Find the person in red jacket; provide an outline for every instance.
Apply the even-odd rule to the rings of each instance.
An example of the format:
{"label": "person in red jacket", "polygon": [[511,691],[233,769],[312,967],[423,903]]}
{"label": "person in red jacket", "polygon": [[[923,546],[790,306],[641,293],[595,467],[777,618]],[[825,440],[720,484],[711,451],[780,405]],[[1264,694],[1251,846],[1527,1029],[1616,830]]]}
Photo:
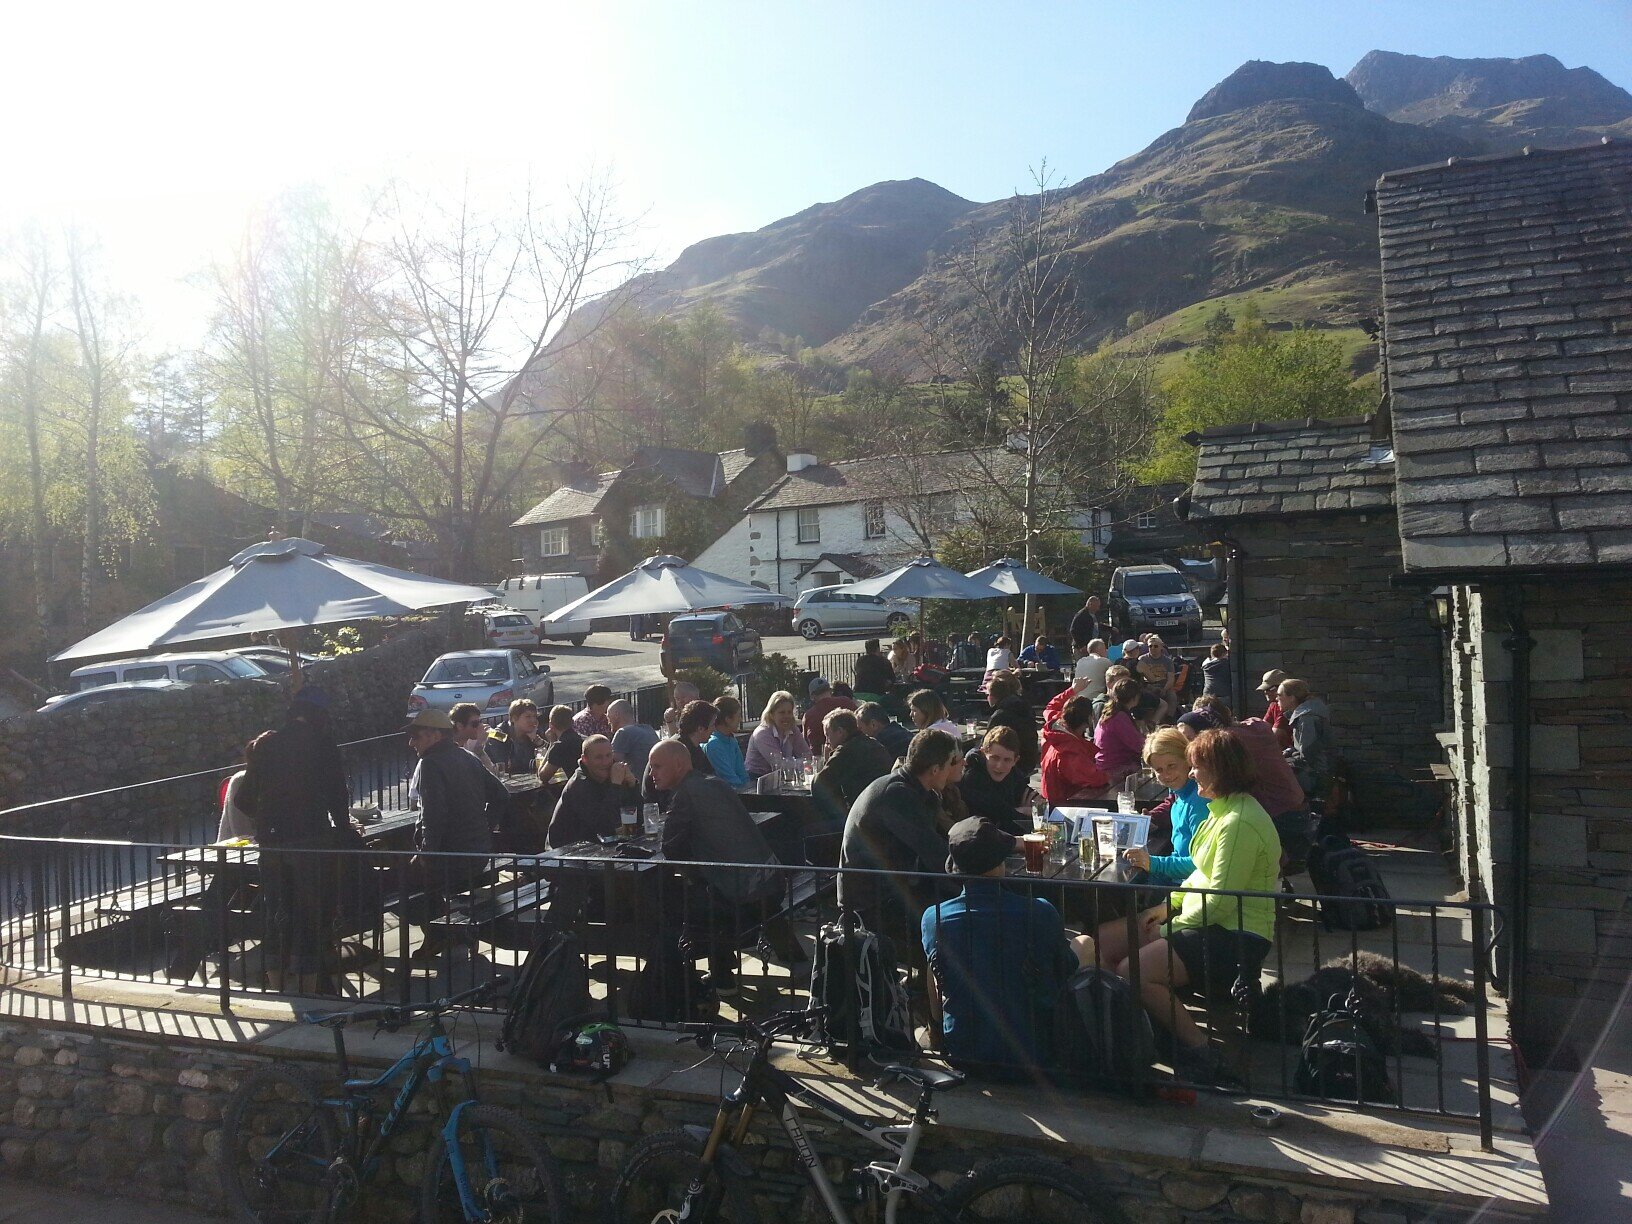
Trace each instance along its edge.
{"label": "person in red jacket", "polygon": [[1110,781],[1097,762],[1094,742],[1088,735],[1094,722],[1092,701],[1079,693],[1074,685],[1054,698],[1044,711],[1044,729],[1042,733],[1041,792],[1050,806],[1058,806],[1072,801],[1101,797],[1107,790]]}
{"label": "person in red jacket", "polygon": [[1292,746],[1290,721],[1278,703],[1277,696],[1279,685],[1286,677],[1286,673],[1279,669],[1272,669],[1264,673],[1258,691],[1267,698],[1267,708],[1263,720],[1275,734],[1277,742],[1283,751]]}

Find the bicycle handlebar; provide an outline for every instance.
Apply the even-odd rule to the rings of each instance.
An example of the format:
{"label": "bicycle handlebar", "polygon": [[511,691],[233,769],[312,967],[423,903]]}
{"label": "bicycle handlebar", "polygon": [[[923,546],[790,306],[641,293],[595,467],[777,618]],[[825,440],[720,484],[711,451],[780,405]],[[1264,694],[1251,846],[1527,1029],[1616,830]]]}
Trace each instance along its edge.
{"label": "bicycle handlebar", "polygon": [[766,1044],[780,1036],[786,1036],[798,1031],[825,1012],[825,1007],[814,1005],[810,1008],[784,1011],[758,1024],[748,1019],[736,1021],[689,1022],[680,1024],[682,1035],[677,1041],[695,1040],[700,1048],[711,1049],[716,1039],[721,1036],[735,1037]]}
{"label": "bicycle handlebar", "polygon": [[488,982],[455,995],[424,1003],[379,1007],[350,1009],[333,1013],[310,1012],[301,1014],[299,1018],[302,1023],[333,1028],[345,1027],[355,1023],[373,1020],[383,1029],[393,1031],[409,1023],[418,1015],[437,1016],[464,1005],[481,1001],[508,983],[507,978],[496,978]]}

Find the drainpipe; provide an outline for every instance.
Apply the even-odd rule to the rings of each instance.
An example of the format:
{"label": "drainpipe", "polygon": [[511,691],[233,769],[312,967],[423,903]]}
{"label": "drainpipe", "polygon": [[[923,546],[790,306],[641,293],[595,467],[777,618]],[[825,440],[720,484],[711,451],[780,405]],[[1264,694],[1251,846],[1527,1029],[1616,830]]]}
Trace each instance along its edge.
{"label": "drainpipe", "polygon": [[1522,1033],[1523,988],[1528,955],[1531,765],[1530,707],[1531,655],[1535,642],[1525,625],[1522,587],[1509,587],[1506,618],[1510,634],[1501,643],[1511,656],[1511,673],[1509,711],[1512,733],[1510,800],[1511,840],[1510,935],[1507,996],[1510,1023],[1515,1033]]}
{"label": "drainpipe", "polygon": [[1254,688],[1246,663],[1247,656],[1244,558],[1247,554],[1233,537],[1225,535],[1219,538],[1226,548],[1227,567],[1226,588],[1228,593],[1230,648],[1229,662],[1232,675],[1232,686],[1236,701],[1234,712],[1238,718],[1248,717],[1245,704]]}

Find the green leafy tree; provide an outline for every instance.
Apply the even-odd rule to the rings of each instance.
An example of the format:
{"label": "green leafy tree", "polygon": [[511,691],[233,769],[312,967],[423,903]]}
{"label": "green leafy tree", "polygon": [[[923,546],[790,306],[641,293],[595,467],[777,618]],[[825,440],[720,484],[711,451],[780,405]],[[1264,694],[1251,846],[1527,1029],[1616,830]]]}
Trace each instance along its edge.
{"label": "green leafy tree", "polygon": [[1275,420],[1346,416],[1365,411],[1368,395],[1364,388],[1353,386],[1340,343],[1316,330],[1275,331],[1266,327],[1250,307],[1235,321],[1223,309],[1209,319],[1204,343],[1188,355],[1181,367],[1164,385],[1166,403],[1157,427],[1152,457],[1136,469],[1147,483],[1188,482],[1195,473],[1195,448],[1184,441],[1185,435],[1211,427]]}

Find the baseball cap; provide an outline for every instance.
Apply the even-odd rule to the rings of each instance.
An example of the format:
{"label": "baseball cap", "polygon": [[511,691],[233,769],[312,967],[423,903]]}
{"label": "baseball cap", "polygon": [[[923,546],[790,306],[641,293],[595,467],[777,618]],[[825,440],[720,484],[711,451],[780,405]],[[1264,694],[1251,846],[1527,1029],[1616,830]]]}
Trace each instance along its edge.
{"label": "baseball cap", "polygon": [[981,875],[994,869],[1016,851],[1017,842],[1014,836],[1000,829],[987,818],[969,817],[954,824],[948,834],[949,855],[946,868],[950,874]]}
{"label": "baseball cap", "polygon": [[408,721],[405,728],[427,728],[448,731],[456,729],[447,711],[436,708],[427,708],[419,711]]}
{"label": "baseball cap", "polygon": [[1190,711],[1180,715],[1176,721],[1178,725],[1191,727],[1199,733],[1219,728],[1221,723],[1209,708],[1197,711]]}
{"label": "baseball cap", "polygon": [[1146,648],[1143,643],[1135,639],[1128,639],[1123,644],[1123,655],[1126,656],[1131,653],[1144,653]]}
{"label": "baseball cap", "polygon": [[822,693],[831,691],[832,685],[825,677],[818,675],[811,679],[808,686],[808,696],[813,699]]}
{"label": "baseball cap", "polygon": [[1286,677],[1286,673],[1279,669],[1272,669],[1264,673],[1258,691],[1267,693],[1277,688]]}

